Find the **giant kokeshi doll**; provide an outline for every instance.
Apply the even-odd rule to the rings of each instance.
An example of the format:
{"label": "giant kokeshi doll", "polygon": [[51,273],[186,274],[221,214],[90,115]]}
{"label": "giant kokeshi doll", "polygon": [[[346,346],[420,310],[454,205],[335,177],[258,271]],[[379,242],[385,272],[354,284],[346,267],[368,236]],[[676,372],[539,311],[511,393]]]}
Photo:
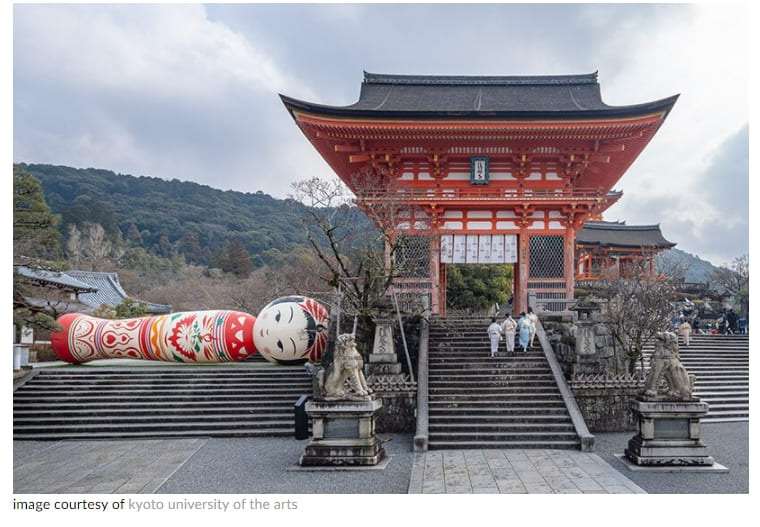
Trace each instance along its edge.
{"label": "giant kokeshi doll", "polygon": [[255,317],[243,312],[220,310],[207,311],[181,312],[166,315],[116,320],[107,320],[76,313],[65,314],[57,320],[64,330],[51,334],[51,344],[57,357],[65,362],[80,363],[96,359],[123,358],[193,363],[215,363],[245,360],[256,352],[253,336]]}

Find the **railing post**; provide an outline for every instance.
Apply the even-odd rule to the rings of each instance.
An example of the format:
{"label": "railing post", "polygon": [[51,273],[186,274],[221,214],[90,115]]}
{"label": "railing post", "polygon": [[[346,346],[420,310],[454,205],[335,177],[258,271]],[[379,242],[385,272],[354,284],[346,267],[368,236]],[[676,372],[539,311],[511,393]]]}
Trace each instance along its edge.
{"label": "railing post", "polygon": [[537,322],[537,329],[536,334],[539,340],[565,404],[577,434],[581,442],[581,451],[590,452],[594,451],[594,445],[595,439],[588,429],[582,414],[572,393],[567,383],[555,354],[547,338],[539,318]]}
{"label": "railing post", "polygon": [[429,323],[423,318],[421,324],[418,355],[417,396],[417,409],[416,432],[413,441],[415,452],[424,452],[428,450],[428,439],[429,435],[428,428],[429,415],[428,408],[428,358],[429,336]]}

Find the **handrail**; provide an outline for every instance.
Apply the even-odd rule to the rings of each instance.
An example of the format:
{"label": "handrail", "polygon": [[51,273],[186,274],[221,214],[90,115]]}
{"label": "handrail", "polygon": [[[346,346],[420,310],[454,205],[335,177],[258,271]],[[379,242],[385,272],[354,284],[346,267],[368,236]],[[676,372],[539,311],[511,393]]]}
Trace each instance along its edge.
{"label": "handrail", "polygon": [[429,417],[428,408],[428,358],[429,336],[429,325],[426,319],[423,318],[421,323],[418,354],[417,398],[417,408],[416,431],[413,441],[415,452],[424,452],[428,450],[428,439],[429,435],[428,426]]}
{"label": "handrail", "polygon": [[590,452],[594,451],[594,445],[595,439],[588,429],[575,399],[567,383],[555,354],[547,338],[540,320],[537,320],[536,334],[549,364],[556,383],[559,389],[574,426],[575,430],[581,441],[581,451]]}

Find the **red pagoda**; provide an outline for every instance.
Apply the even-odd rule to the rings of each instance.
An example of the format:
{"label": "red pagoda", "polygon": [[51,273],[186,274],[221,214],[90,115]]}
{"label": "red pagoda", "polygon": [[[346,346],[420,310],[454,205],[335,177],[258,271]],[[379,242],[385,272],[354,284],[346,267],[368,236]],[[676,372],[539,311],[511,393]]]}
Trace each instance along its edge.
{"label": "red pagoda", "polygon": [[603,212],[623,195],[612,189],[659,129],[678,96],[647,103],[614,107],[602,102],[597,74],[550,76],[442,76],[365,74],[358,102],[340,107],[310,103],[281,96],[284,104],[309,141],[356,196],[357,203],[367,209],[380,202],[397,211],[390,226],[396,235],[418,240],[425,257],[425,272],[400,277],[398,289],[426,295],[433,313],[445,315],[447,263],[510,263],[514,265],[514,312],[527,310],[528,293],[535,293],[537,300],[554,300],[557,305],[572,298],[576,272],[576,235],[588,220],[601,220]]}

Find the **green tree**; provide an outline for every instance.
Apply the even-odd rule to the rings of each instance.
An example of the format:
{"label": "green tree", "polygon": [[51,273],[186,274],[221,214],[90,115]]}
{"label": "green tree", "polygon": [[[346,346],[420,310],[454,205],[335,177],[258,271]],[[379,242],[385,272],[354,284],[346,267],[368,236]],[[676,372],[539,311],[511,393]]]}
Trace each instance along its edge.
{"label": "green tree", "polygon": [[52,213],[44,198],[40,183],[33,175],[20,167],[14,165],[13,170],[14,191],[13,210],[13,261],[14,265],[13,284],[13,319],[17,328],[26,327],[37,329],[55,330],[60,329],[46,302],[33,302],[33,298],[61,296],[59,291],[42,291],[43,287],[36,281],[16,271],[16,266],[25,266],[35,269],[58,270],[62,267],[61,258],[60,234],[57,229],[58,219]]}
{"label": "green tree", "polygon": [[234,239],[226,245],[227,266],[224,270],[233,274],[239,278],[246,278],[251,275],[252,267],[250,256],[241,239]]}
{"label": "green tree", "polygon": [[511,265],[459,265],[455,264],[446,266],[447,309],[470,312],[481,312],[490,308],[496,303],[503,305],[509,301],[513,276],[513,270]]}
{"label": "green tree", "polygon": [[45,200],[39,180],[25,170],[14,165],[13,170],[14,187],[13,216],[13,246],[15,258],[26,258],[51,261],[55,261],[61,258],[60,234],[57,229],[58,219],[52,212]]}
{"label": "green tree", "polygon": [[103,304],[94,311],[93,315],[99,318],[114,319],[122,319],[143,317],[148,314],[147,305],[143,302],[126,297],[116,307],[109,304]]}

